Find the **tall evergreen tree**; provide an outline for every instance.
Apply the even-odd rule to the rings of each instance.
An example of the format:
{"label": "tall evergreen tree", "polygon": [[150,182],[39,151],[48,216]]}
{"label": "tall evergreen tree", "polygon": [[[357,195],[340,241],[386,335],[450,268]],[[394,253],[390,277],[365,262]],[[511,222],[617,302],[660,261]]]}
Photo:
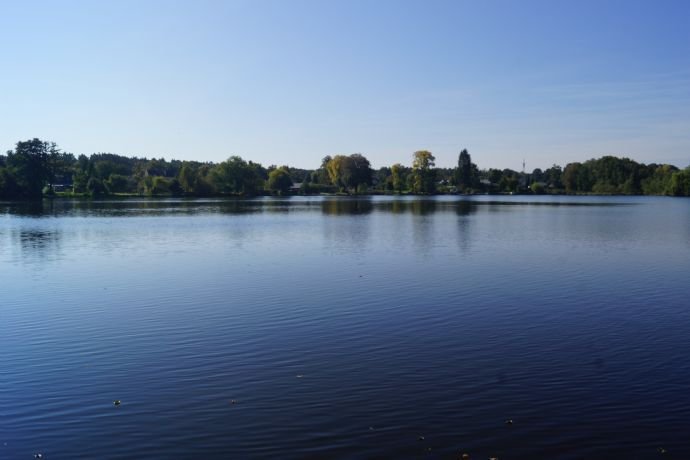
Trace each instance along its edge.
{"label": "tall evergreen tree", "polygon": [[473,167],[470,154],[468,153],[467,149],[463,149],[459,154],[458,163],[458,167],[456,173],[456,182],[460,191],[465,191],[473,186]]}

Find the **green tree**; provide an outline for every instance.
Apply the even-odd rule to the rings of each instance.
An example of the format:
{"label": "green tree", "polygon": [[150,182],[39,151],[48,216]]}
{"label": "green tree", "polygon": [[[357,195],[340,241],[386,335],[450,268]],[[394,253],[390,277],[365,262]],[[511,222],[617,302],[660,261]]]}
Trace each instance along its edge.
{"label": "green tree", "polygon": [[[590,165],[577,162],[568,164],[564,169],[562,176],[562,182],[567,193],[590,193],[594,184],[590,167]],[[600,183],[599,187],[604,187],[604,183]]]}
{"label": "green tree", "polygon": [[514,193],[518,191],[519,184],[518,173],[510,169],[506,169],[502,171],[501,179],[498,184],[499,190],[503,192],[507,192]]}
{"label": "green tree", "polygon": [[331,158],[326,165],[326,169],[331,182],[342,191],[348,190],[354,192],[362,185],[371,185],[372,175],[369,161],[362,154],[354,154],[349,156],[341,155],[337,155]]}
{"label": "green tree", "polygon": [[372,184],[376,190],[382,190],[391,191],[393,190],[392,181],[392,177],[391,168],[384,166],[375,171],[373,171]]}
{"label": "green tree", "polygon": [[268,174],[268,189],[273,192],[283,195],[288,193],[293,182],[287,170],[281,167],[273,170]]}
{"label": "green tree", "polygon": [[498,169],[491,168],[488,172],[488,180],[493,184],[499,184],[502,178],[503,174],[502,170]]}
{"label": "green tree", "polygon": [[650,165],[649,175],[641,181],[641,185],[642,193],[646,195],[662,195],[670,193],[670,187],[673,174],[678,171],[678,168],[670,165]]}
{"label": "green tree", "polygon": [[153,176],[152,185],[149,190],[149,194],[154,195],[166,195],[171,193],[171,180],[165,177],[161,176]]}
{"label": "green tree", "polygon": [[19,187],[16,182],[15,178],[8,168],[4,167],[0,167],[0,198],[13,198],[17,197],[21,195],[21,191]]}
{"label": "green tree", "polygon": [[347,184],[351,189],[356,189],[359,193],[366,192],[367,187],[372,184],[372,172],[369,160],[361,154],[356,153],[349,156],[349,162],[346,163],[349,169]]}
{"label": "green tree", "polygon": [[52,176],[49,163],[50,157],[56,155],[57,149],[54,143],[44,142],[37,138],[17,143],[14,151],[9,151],[7,155],[6,163],[15,180],[18,194],[26,198],[34,199],[41,198],[44,185],[51,185]]}
{"label": "green tree", "polygon": [[88,181],[86,187],[86,191],[92,196],[98,196],[102,195],[106,193],[106,189],[103,184],[103,183],[100,179],[95,177],[91,177]]}
{"label": "green tree", "polygon": [[112,194],[115,193],[123,193],[128,192],[133,190],[130,183],[130,177],[128,176],[112,173],[107,180],[103,182],[108,192]]}
{"label": "green tree", "polygon": [[212,181],[211,176],[212,167],[209,165],[203,165],[195,171],[196,175],[194,183],[194,187],[193,191],[194,195],[199,196],[211,196],[217,193]]}
{"label": "green tree", "polygon": [[530,186],[530,190],[535,194],[543,194],[544,192],[544,187],[542,183],[534,181]]}
{"label": "green tree", "polygon": [[400,193],[403,191],[404,187],[403,166],[397,163],[391,166],[392,187],[395,192]]}
{"label": "green tree", "polygon": [[531,180],[535,182],[543,182],[544,180],[544,175],[543,171],[539,168],[536,168],[532,171],[531,176]]}
{"label": "green tree", "polygon": [[472,162],[471,157],[467,150],[463,149],[460,153],[458,159],[458,165],[456,173],[456,183],[460,191],[464,192],[473,187],[473,178],[474,168]]}
{"label": "green tree", "polygon": [[322,160],[320,167],[313,173],[312,177],[311,182],[315,184],[322,184],[322,185],[331,183],[327,165],[332,159],[331,155],[326,155]]}
{"label": "green tree", "polygon": [[89,178],[87,172],[78,169],[73,173],[72,181],[73,193],[85,193],[87,190],[87,186]]}
{"label": "green tree", "polygon": [[343,164],[347,161],[347,157],[343,155],[336,155],[328,160],[326,165],[326,169],[330,182],[341,190],[345,188],[345,181],[343,177],[343,172],[345,168]]}
{"label": "green tree", "polygon": [[435,193],[435,188],[436,175],[435,172],[435,158],[431,152],[424,150],[414,152],[413,157],[412,175],[413,177],[413,190],[417,193]]}
{"label": "green tree", "polygon": [[670,184],[669,189],[669,194],[676,196],[690,196],[690,166],[684,170],[678,171],[672,175]]}
{"label": "green tree", "polygon": [[217,165],[210,172],[211,181],[218,192],[225,193],[247,195],[254,195],[259,189],[263,182],[254,163],[247,162],[238,156],[232,156],[227,160]]}
{"label": "green tree", "polygon": [[563,172],[562,168],[558,165],[555,164],[551,167],[544,171],[544,181],[551,187],[557,189],[563,189],[562,176]]}
{"label": "green tree", "polygon": [[195,188],[196,174],[193,168],[188,164],[184,164],[181,168],[178,175],[178,179],[181,187],[184,193],[193,193]]}

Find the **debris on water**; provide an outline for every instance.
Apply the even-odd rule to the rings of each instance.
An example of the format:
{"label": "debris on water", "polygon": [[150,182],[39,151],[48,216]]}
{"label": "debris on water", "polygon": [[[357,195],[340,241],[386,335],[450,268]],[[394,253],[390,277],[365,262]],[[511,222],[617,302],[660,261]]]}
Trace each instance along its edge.
{"label": "debris on water", "polygon": [[305,376],[302,374],[298,374],[297,373],[296,378],[302,378]]}
{"label": "debris on water", "polygon": [[424,441],[425,439],[425,437],[421,435],[418,437],[419,442],[420,441]]}
{"label": "debris on water", "polygon": [[237,404],[237,400],[233,399],[231,401],[230,399],[230,404],[232,405]]}
{"label": "debris on water", "polygon": [[37,459],[43,459],[44,457],[45,456],[41,453],[36,453],[35,455],[34,453],[34,458]]}
{"label": "debris on water", "polygon": [[470,459],[470,455],[467,453],[463,453],[461,456],[461,460],[468,460]]}
{"label": "debris on water", "polygon": [[116,407],[121,405],[121,401],[118,399],[113,401],[113,405],[116,406]]}
{"label": "debris on water", "polygon": [[513,424],[513,420],[512,419],[508,419],[503,422],[507,425],[511,425]]}
{"label": "debris on water", "polygon": [[656,450],[661,454],[666,454],[667,452],[666,448],[660,447]]}

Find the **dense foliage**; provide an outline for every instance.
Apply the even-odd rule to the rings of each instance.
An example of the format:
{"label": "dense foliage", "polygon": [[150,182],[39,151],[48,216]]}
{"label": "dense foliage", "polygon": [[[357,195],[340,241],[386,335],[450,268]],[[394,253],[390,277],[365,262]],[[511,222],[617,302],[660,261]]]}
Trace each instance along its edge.
{"label": "dense foliage", "polygon": [[399,163],[373,170],[368,159],[361,154],[326,156],[315,171],[284,166],[266,167],[235,155],[220,163],[139,158],[98,152],[89,156],[61,152],[55,143],[34,139],[18,142],[14,149],[0,156],[0,199],[38,199],[56,194],[96,196],[102,195],[183,196],[255,195],[259,194],[378,193],[515,193],[628,194],[690,196],[690,167],[683,170],[668,164],[641,164],[630,159],[610,156],[567,164],[564,169],[556,164],[546,170],[536,169],[530,173],[495,169],[479,170],[466,149],[459,152],[457,168],[435,168],[435,156],[425,149],[413,153],[411,167]]}

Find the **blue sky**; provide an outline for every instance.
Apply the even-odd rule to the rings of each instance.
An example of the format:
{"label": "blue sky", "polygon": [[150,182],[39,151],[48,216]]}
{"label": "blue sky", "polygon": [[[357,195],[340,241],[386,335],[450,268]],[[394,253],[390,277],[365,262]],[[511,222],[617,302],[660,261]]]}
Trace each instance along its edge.
{"label": "blue sky", "polygon": [[478,166],[520,169],[524,157],[528,170],[611,154],[648,162],[690,165],[690,1],[528,1],[334,1],[44,1],[0,1],[0,150],[11,149],[17,141],[35,137],[57,142],[63,150],[75,153],[113,152],[126,155],[220,161],[234,154],[266,165],[282,163],[315,169],[324,155],[363,153],[377,167],[397,163],[410,164],[414,150],[429,149],[435,154],[438,166],[454,166],[460,149],[467,148]]}

